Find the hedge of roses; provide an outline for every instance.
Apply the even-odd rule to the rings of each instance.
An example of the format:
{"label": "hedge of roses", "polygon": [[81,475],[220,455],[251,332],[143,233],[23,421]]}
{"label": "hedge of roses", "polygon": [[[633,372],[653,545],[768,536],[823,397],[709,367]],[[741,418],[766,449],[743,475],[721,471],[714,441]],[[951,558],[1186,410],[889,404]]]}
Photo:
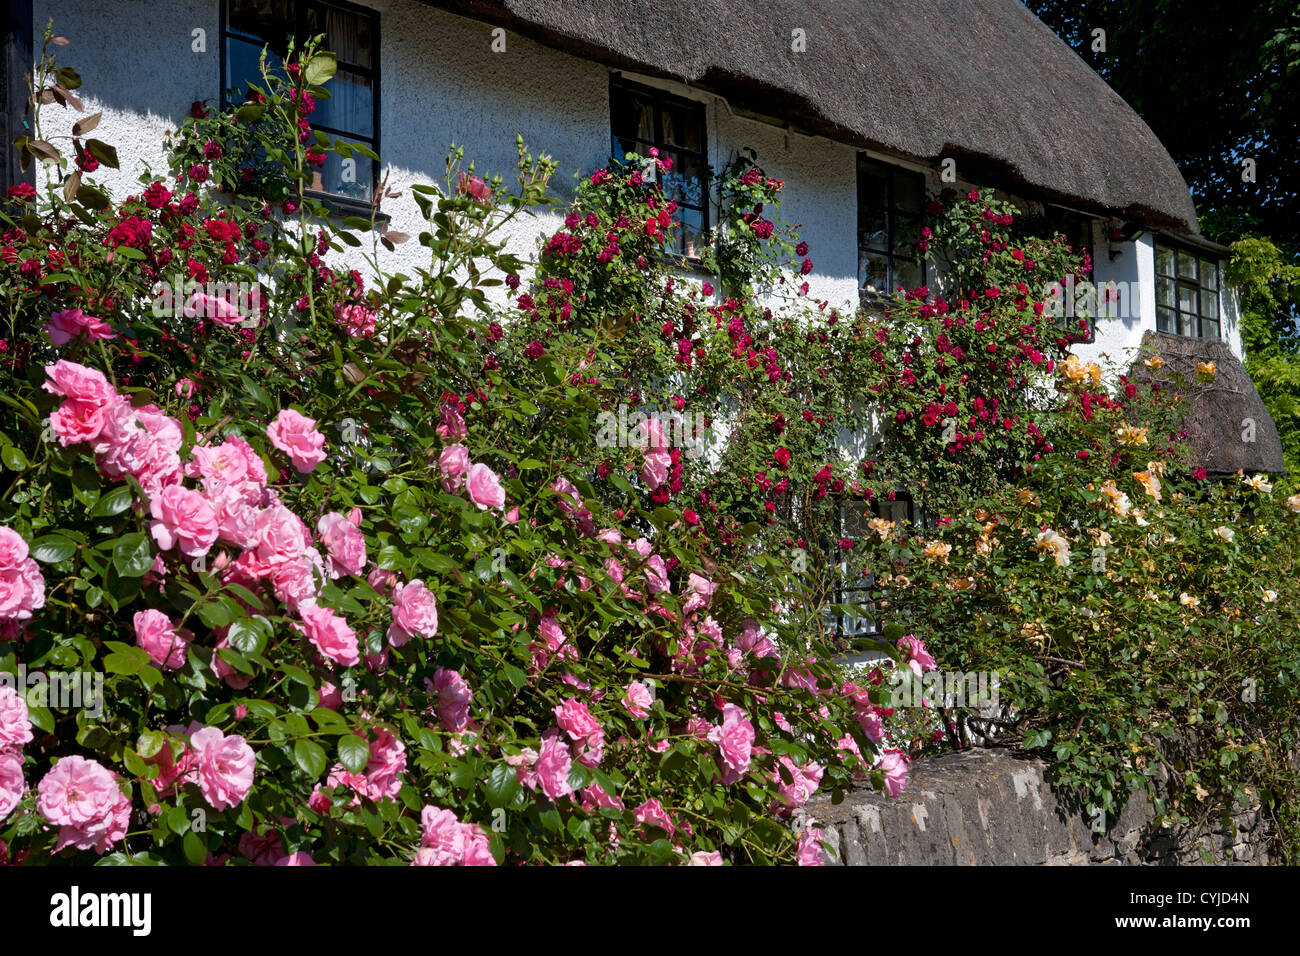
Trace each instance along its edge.
{"label": "hedge of roses", "polygon": [[[370,223],[332,220],[304,191],[312,151],[341,148],[309,127],[313,101],[333,70],[330,55],[306,49],[229,116],[198,103],[175,141],[174,179],[143,178],[138,193],[116,204],[43,139],[28,144],[54,185],[10,192],[1,255],[7,321],[3,417],[3,668],[7,673],[78,672],[104,675],[102,711],[3,690],[3,851],[9,860],[204,863],[820,862],[819,831],[796,818],[814,791],[841,792],[859,777],[897,794],[907,778],[904,760],[882,750],[883,727],[872,694],[842,679],[825,648],[776,597],[794,593],[795,576],[760,551],[720,550],[688,511],[659,507],[651,495],[677,466],[675,456],[609,489],[575,450],[596,448],[596,411],[613,384],[579,372],[592,348],[538,338],[512,349],[521,322],[497,314],[484,290],[522,271],[498,237],[505,223],[543,201],[552,165],[521,150],[516,190],[450,160],[446,184],[416,187],[430,264],[415,277],[351,273],[331,264],[362,242]],[[604,241],[621,255],[654,256],[674,225],[658,188],[621,171],[609,189],[635,218]],[[588,328],[638,294],[613,282],[573,308]],[[576,240],[564,232],[551,239],[542,263],[570,254]],[[573,290],[543,268],[535,296]],[[37,83],[71,82],[46,56]],[[272,206],[267,167],[290,184]],[[370,236],[374,257],[406,236]],[[637,455],[670,455],[658,442]]]}
{"label": "hedge of roses", "polygon": [[[520,148],[516,184],[481,175],[453,150],[444,183],[412,188],[427,225],[414,239],[330,215],[304,191],[320,155],[354,149],[310,128],[333,58],[309,46],[228,114],[199,103],[174,139],[170,178],[143,177],[137,194],[115,204],[93,184],[94,162],[117,163],[83,118],[70,163],[40,133],[23,148],[51,172],[51,186],[10,194],[0,246],[7,387],[0,410],[0,671],[104,674],[103,713],[0,691],[0,836],[7,859],[184,863],[396,863],[819,862],[819,830],[801,817],[814,793],[836,800],[858,780],[897,796],[912,753],[980,732],[1052,753],[1060,781],[1084,788],[1092,812],[1114,812],[1129,789],[1149,787],[1163,740],[1194,726],[1175,823],[1257,785],[1280,807],[1293,784],[1281,756],[1294,744],[1294,510],[1263,478],[1210,487],[1183,469],[1176,384],[1140,390],[1067,357],[1080,329],[1057,327],[1043,303],[1045,283],[1089,268],[1059,237],[1026,235],[1016,208],[982,192],[933,199],[920,245],[950,256],[948,288],[909,290],[873,310],[846,315],[808,295],[815,253],[779,220],[783,184],[744,160],[720,177],[724,227],[704,258],[717,280],[684,273],[670,256],[677,207],[658,185],[671,165],[653,154],[592,172],[530,269],[505,249],[503,227],[545,202],[553,164]],[[895,664],[1005,672],[997,724],[943,711],[891,712],[887,674]],[[856,643],[883,656],[866,678],[835,663],[843,649],[835,582],[862,574],[885,635]],[[929,525],[846,525],[842,515],[909,489],[923,495]],[[80,79],[46,55],[36,80],[61,104]],[[427,251],[417,275],[390,274],[383,256],[404,241]],[[845,454],[844,433],[884,439]],[[1243,679],[1256,682],[1249,702],[1226,692]]]}

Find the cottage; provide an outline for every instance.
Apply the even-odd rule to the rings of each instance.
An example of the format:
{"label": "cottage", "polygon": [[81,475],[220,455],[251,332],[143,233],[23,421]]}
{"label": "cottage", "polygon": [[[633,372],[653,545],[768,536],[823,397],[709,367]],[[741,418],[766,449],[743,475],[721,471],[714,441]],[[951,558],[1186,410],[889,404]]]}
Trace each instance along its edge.
{"label": "cottage", "polygon": [[[178,125],[194,100],[215,99],[251,79],[262,46],[283,52],[285,37],[324,34],[341,67],[316,118],[322,128],[373,147],[382,161],[331,159],[314,184],[343,211],[368,210],[381,180],[403,196],[382,198],[379,211],[393,229],[414,231],[418,213],[407,186],[440,177],[447,145],[454,141],[485,169],[511,169],[515,133],[559,161],[559,184],[624,152],[656,147],[673,158],[683,227],[679,252],[691,256],[710,229],[712,210],[703,172],[750,148],[767,171],[792,185],[784,214],[798,224],[817,255],[811,293],[836,305],[857,305],[901,284],[939,281],[903,238],[929,196],[945,187],[993,186],[1086,244],[1109,307],[1077,354],[1116,370],[1153,375],[1141,362],[1143,345],[1162,351],[1173,368],[1214,360],[1217,380],[1194,391],[1188,422],[1202,464],[1211,472],[1284,470],[1276,428],[1241,366],[1241,339],[1234,295],[1223,280],[1224,249],[1199,235],[1190,191],[1169,155],[1139,117],[1018,0],[765,0],[759,3],[662,0],[373,0],[361,5],[338,0],[101,0],[12,0],[0,65],[0,130],[9,142],[21,131],[24,74],[48,20],[72,40],[71,57],[87,78],[88,109],[103,111],[100,135],[133,161],[100,181],[126,196],[145,167],[164,168],[163,134]],[[560,221],[556,214],[519,227],[511,239],[524,254]],[[11,183],[20,173],[6,154],[0,174]],[[393,268],[417,251],[399,246]]]}

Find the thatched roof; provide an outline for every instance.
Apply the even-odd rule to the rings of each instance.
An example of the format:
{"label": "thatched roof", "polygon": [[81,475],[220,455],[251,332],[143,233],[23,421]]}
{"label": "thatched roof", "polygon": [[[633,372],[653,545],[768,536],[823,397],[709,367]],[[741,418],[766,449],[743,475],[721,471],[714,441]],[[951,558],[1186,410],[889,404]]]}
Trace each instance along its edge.
{"label": "thatched roof", "polygon": [[[499,25],[549,45],[614,66],[689,82],[721,94],[734,104],[855,145],[931,162],[953,156],[960,178],[1180,232],[1196,232],[1195,210],[1186,184],[1169,154],[1139,116],[1018,0],[572,0],[428,0],[438,6]],[[792,52],[792,30],[806,30],[807,52]]]}
{"label": "thatched roof", "polygon": [[[1135,381],[1160,381],[1184,394],[1189,401],[1183,422],[1195,450],[1193,467],[1199,465],[1213,474],[1247,473],[1285,473],[1283,453],[1275,424],[1242,364],[1225,344],[1152,331],[1147,331],[1143,339],[1143,356],[1135,361],[1129,375]],[[1198,378],[1196,365],[1204,362],[1215,362],[1215,375],[1210,383]],[[1143,361],[1153,351],[1167,363],[1158,371],[1148,368]],[[1254,442],[1244,440],[1243,435],[1249,436],[1247,420],[1253,422]]]}

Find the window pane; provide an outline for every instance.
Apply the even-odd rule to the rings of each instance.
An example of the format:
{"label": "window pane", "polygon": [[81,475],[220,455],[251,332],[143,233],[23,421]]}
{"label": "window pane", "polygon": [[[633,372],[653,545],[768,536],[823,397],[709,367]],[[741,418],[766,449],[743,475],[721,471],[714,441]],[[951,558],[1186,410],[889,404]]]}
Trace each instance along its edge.
{"label": "window pane", "polygon": [[893,200],[895,207],[901,210],[919,214],[924,204],[924,180],[922,176],[910,173],[895,172],[893,177],[895,193]]}
{"label": "window pane", "polygon": [[1203,287],[1211,289],[1217,290],[1218,286],[1218,275],[1217,262],[1213,260],[1202,260],[1201,265],[1200,280]]}
{"label": "window pane", "polygon": [[[259,69],[262,46],[231,37],[227,39],[227,73],[226,80],[228,89],[234,91],[232,102],[241,103],[246,97],[248,84],[253,83],[265,89],[265,85]],[[268,71],[281,68],[282,61],[279,55],[268,51],[267,60]]]}
{"label": "window pane", "polygon": [[1179,311],[1193,314],[1197,312],[1197,293],[1194,287],[1179,283],[1178,289],[1178,307]]}
{"label": "window pane", "polygon": [[1203,338],[1216,341],[1220,339],[1220,326],[1218,321],[1203,318],[1201,321],[1201,334]]}
{"label": "window pane", "polygon": [[640,140],[653,143],[655,135],[653,108],[649,100],[623,89],[615,88],[612,94],[612,124],[615,137],[627,140]]}
{"label": "window pane", "polygon": [[661,108],[664,144],[668,146],[678,146],[699,153],[703,151],[702,130],[702,115],[700,111],[684,106],[666,105]]}
{"label": "window pane", "polygon": [[1155,249],[1156,271],[1158,275],[1174,276],[1174,256],[1172,250],[1158,246]]}
{"label": "window pane", "polygon": [[886,179],[880,172],[869,166],[860,166],[858,181],[859,246],[882,249],[887,247],[886,217]]}
{"label": "window pane", "polygon": [[359,154],[355,154],[348,159],[344,159],[333,153],[329,153],[323,166],[314,170],[311,188],[356,200],[367,201],[371,200],[374,178],[373,161]]}
{"label": "window pane", "polygon": [[1158,276],[1156,285],[1157,287],[1157,301],[1159,305],[1170,307],[1174,306],[1175,302],[1174,281],[1163,276]]}
{"label": "window pane", "polygon": [[1159,331],[1169,333],[1176,333],[1176,322],[1175,313],[1172,309],[1157,306],[1157,326]]}
{"label": "window pane", "polygon": [[292,0],[229,0],[227,10],[227,29],[270,43],[281,54],[286,49],[285,40],[294,33],[294,13]]}
{"label": "window pane", "polygon": [[1203,317],[1207,317],[1216,320],[1219,318],[1219,303],[1217,294],[1209,291],[1202,291],[1200,294],[1200,313]]}
{"label": "window pane", "polygon": [[1177,253],[1177,267],[1179,277],[1195,278],[1196,274],[1196,257],[1180,249]]}
{"label": "window pane", "polygon": [[880,292],[889,291],[888,258],[884,253],[865,251],[859,257],[860,286]]}
{"label": "window pane", "polygon": [[700,210],[687,207],[678,207],[677,218],[681,221],[679,251],[686,255],[694,257],[700,255],[703,250],[703,216]]}
{"label": "window pane", "polygon": [[317,99],[317,108],[310,118],[314,125],[326,126],[362,137],[373,138],[374,133],[373,110],[373,81],[367,77],[339,70],[327,86],[330,99]]}
{"label": "window pane", "polygon": [[922,284],[922,271],[919,263],[895,258],[893,261],[894,271],[889,291],[893,291],[900,285],[910,290]]}
{"label": "window pane", "polygon": [[703,182],[703,164],[699,158],[684,154],[668,152],[665,157],[673,160],[672,170],[662,176],[661,181],[666,195],[679,201],[695,206],[702,207],[705,200]]}
{"label": "window pane", "polygon": [[1179,313],[1178,318],[1178,334],[1190,337],[1197,337],[1197,320],[1196,316]]}
{"label": "window pane", "polygon": [[340,64],[346,64],[368,68],[372,66],[373,39],[371,35],[371,17],[355,12],[312,3],[307,10],[307,31],[309,36],[326,34],[325,49],[335,53]]}
{"label": "window pane", "polygon": [[892,233],[894,254],[909,257],[913,257],[917,254],[916,241],[918,239],[920,226],[919,221],[899,214],[891,214],[894,219]]}

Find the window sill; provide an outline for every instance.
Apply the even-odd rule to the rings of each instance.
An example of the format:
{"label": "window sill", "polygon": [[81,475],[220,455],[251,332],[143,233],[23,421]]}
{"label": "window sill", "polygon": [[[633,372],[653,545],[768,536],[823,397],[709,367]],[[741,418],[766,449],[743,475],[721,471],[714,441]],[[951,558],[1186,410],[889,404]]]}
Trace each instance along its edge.
{"label": "window sill", "polygon": [[[303,192],[305,196],[324,205],[332,216],[341,217],[355,216],[369,221],[373,212],[373,208],[370,202],[336,195],[321,191],[308,189]],[[375,226],[386,227],[391,221],[391,216],[381,211],[374,214]]]}

